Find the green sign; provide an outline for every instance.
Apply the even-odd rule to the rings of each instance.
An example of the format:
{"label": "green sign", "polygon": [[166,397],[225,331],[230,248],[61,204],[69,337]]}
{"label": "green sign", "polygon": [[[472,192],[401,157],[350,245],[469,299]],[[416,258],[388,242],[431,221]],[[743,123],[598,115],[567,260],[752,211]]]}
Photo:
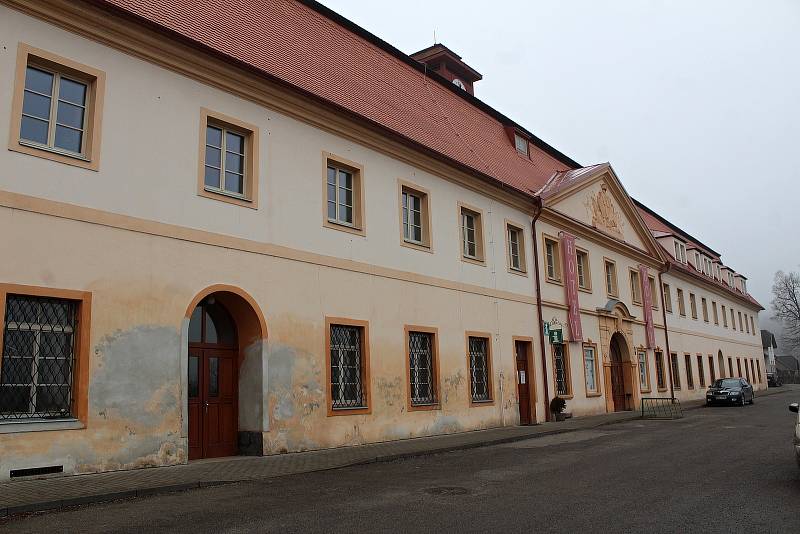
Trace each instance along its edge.
{"label": "green sign", "polygon": [[550,334],[550,327],[549,323],[545,322],[544,321],[543,334],[545,336],[549,336]]}
{"label": "green sign", "polygon": [[562,329],[549,329],[549,340],[551,344],[559,344],[563,343],[563,336]]}

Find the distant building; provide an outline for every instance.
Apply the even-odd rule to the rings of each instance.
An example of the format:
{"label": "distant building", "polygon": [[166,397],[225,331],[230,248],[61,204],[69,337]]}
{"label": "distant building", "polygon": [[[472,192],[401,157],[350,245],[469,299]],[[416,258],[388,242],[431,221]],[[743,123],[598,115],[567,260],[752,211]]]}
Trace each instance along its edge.
{"label": "distant building", "polygon": [[776,369],[775,349],[778,347],[774,334],[767,330],[762,329],[761,332],[762,344],[765,370],[769,373],[774,373]]}

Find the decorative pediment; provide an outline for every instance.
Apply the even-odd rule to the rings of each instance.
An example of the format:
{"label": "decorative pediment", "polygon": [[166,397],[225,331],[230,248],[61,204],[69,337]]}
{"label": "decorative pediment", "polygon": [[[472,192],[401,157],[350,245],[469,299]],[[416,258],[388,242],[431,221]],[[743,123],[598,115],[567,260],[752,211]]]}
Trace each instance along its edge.
{"label": "decorative pediment", "polygon": [[662,258],[661,247],[655,240],[640,215],[634,203],[625,190],[609,164],[601,164],[555,174],[539,192],[545,208],[550,209],[595,229],[599,232],[646,252],[653,257]]}
{"label": "decorative pediment", "polygon": [[616,316],[622,319],[630,321],[636,319],[624,302],[616,299],[609,299],[605,306],[597,308],[598,313],[610,316]]}

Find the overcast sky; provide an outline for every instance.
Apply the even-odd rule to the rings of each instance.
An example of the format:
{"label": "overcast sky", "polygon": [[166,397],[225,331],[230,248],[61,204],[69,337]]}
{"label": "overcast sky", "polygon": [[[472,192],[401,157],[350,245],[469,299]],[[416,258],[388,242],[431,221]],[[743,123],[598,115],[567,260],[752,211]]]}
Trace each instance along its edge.
{"label": "overcast sky", "polygon": [[571,0],[567,1],[523,0],[470,1],[442,0],[380,2],[361,0],[321,0],[327,6],[409,54],[433,44],[434,38],[452,49],[485,77],[475,87],[476,95],[583,165],[610,161],[629,193],[721,254],[725,263],[748,277],[748,290],[768,309],[775,270],[800,270],[800,205],[800,171],[794,161],[800,151],[800,0]]}

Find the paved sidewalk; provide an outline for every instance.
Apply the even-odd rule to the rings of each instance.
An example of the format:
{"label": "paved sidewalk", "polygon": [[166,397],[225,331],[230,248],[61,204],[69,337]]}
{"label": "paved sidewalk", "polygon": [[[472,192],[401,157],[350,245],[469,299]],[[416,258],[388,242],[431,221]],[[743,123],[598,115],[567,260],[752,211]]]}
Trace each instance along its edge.
{"label": "paved sidewalk", "polygon": [[[358,446],[258,457],[239,457],[194,461],[186,465],[38,479],[0,483],[0,518],[20,513],[64,508],[70,506],[184,490],[242,481],[339,468],[347,466],[484,446],[597,427],[639,418],[639,411],[633,411],[574,418],[563,422],[500,428]],[[691,409],[700,403],[684,403],[684,409]],[[767,394],[780,391],[770,390]]]}

